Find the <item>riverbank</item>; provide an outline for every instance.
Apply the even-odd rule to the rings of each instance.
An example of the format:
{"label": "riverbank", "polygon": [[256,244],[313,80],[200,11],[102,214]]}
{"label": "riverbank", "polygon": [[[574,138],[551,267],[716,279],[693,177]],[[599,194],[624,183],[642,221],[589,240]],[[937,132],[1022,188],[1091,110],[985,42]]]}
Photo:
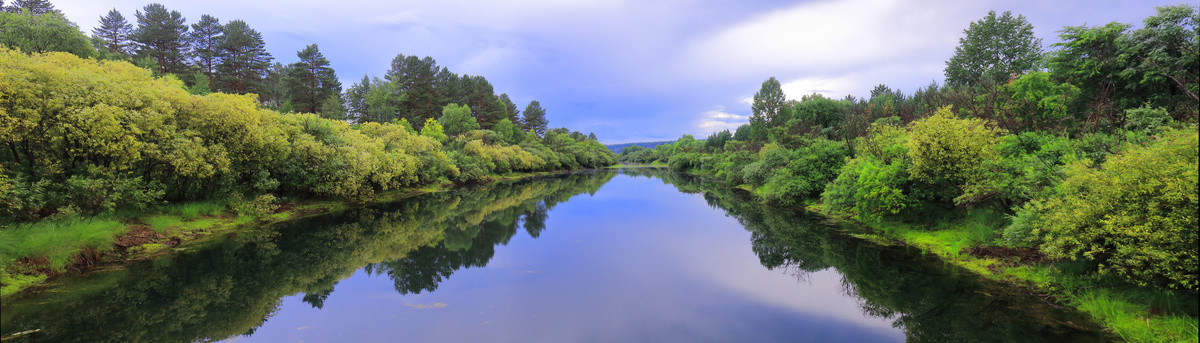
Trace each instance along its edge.
{"label": "riverbank", "polygon": [[[950,218],[934,223],[918,224],[884,220],[874,220],[833,213],[816,200],[806,200],[800,209],[815,212],[833,220],[868,229],[870,233],[854,232],[853,236],[883,244],[907,245],[938,256],[945,261],[965,268],[990,279],[1013,285],[1026,292],[1040,297],[1053,306],[1069,306],[1089,315],[1095,321],[1126,341],[1139,342],[1195,342],[1199,339],[1197,327],[1197,304],[1195,296],[1132,285],[1115,277],[1086,273],[1089,266],[1070,261],[1050,260],[1035,249],[1014,249],[983,244],[990,241],[996,229],[1006,223],[1005,215],[984,209],[949,214]],[[759,191],[746,185],[730,186],[713,178],[719,184],[749,192],[761,201],[765,199]],[[691,172],[687,174],[712,179],[710,174]]]}
{"label": "riverbank", "polygon": [[[60,275],[68,273],[85,273],[107,268],[119,268],[130,262],[147,259],[192,245],[219,234],[264,227],[363,206],[392,202],[419,195],[448,190],[461,184],[443,182],[380,193],[368,199],[356,201],[344,200],[286,199],[275,201],[260,198],[236,201],[211,201],[164,204],[144,211],[116,213],[86,218],[74,216],[16,225],[0,232],[0,291],[0,297],[5,298],[43,285]],[[482,184],[523,179],[568,172],[554,171],[490,175]]]}

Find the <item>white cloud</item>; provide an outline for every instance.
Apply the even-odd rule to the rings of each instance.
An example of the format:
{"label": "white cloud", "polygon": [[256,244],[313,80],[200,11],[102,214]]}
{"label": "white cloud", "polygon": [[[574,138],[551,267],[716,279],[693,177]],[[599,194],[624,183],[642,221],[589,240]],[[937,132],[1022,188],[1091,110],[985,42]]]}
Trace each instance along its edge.
{"label": "white cloud", "polygon": [[848,0],[810,2],[762,15],[693,42],[684,52],[682,67],[701,75],[717,79],[749,75],[775,76],[789,78],[815,72],[846,72],[861,67],[883,62],[951,52],[963,27],[973,18],[962,14],[966,7],[978,5],[940,2],[934,7],[925,0]]}
{"label": "white cloud", "polygon": [[814,93],[818,93],[826,97],[833,98],[841,98],[848,94],[853,94],[860,91],[861,86],[853,75],[829,78],[821,77],[808,77],[782,82],[781,87],[787,98],[792,99],[799,99],[803,96],[810,95]]}
{"label": "white cloud", "polygon": [[739,115],[726,112],[724,107],[718,106],[718,107],[702,114],[697,126],[700,131],[701,135],[705,135],[727,129],[734,130],[739,126],[748,122],[748,116],[744,115]]}

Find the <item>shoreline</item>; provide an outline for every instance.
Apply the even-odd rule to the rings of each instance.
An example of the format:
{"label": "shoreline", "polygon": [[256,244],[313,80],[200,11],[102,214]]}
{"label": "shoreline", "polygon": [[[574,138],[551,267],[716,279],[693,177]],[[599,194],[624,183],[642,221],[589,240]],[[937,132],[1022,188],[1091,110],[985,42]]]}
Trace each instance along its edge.
{"label": "shoreline", "polygon": [[[227,208],[218,215],[202,215],[189,218],[155,209],[117,215],[113,218],[123,226],[120,232],[112,237],[111,248],[100,250],[90,247],[76,248],[69,264],[57,269],[44,258],[23,257],[8,265],[0,266],[5,269],[16,268],[16,272],[6,277],[6,282],[0,289],[0,299],[6,300],[53,288],[55,281],[65,276],[79,276],[120,269],[133,262],[151,259],[178,251],[184,250],[224,234],[264,228],[355,208],[399,201],[421,195],[447,191],[459,187],[485,185],[500,182],[531,179],[543,176],[591,170],[602,170],[606,168],[514,173],[489,176],[488,181],[468,184],[445,182],[381,192],[363,201],[318,199],[299,199],[279,204],[277,209],[257,216],[241,214]],[[168,227],[159,228],[153,223],[147,223],[147,218],[170,223]],[[176,205],[190,203],[170,203]]]}

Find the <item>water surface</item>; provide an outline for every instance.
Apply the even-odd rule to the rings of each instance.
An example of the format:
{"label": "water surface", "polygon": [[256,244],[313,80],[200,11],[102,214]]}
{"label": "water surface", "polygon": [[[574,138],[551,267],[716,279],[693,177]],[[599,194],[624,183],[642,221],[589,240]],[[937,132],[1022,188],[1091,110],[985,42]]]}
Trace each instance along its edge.
{"label": "water surface", "polygon": [[858,342],[939,341],[1109,341],[1081,314],[1059,308],[1010,287],[990,282],[912,249],[878,245],[848,236],[818,216],[766,207],[732,190],[662,170],[629,169],[571,174],[459,189],[224,237],[160,259],[136,263],[127,269],[70,279],[46,291],[4,303],[2,334],[41,329],[14,341],[92,341],[159,342],[211,340],[250,342],[388,341],[507,342],[621,341]]}

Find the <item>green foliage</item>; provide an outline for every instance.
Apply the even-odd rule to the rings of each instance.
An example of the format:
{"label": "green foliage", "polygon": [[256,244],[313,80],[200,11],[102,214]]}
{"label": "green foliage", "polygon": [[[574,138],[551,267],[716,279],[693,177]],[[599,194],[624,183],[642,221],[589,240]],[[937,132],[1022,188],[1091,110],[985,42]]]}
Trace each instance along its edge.
{"label": "green foliage", "polygon": [[1155,134],[1169,127],[1174,122],[1165,109],[1159,108],[1151,108],[1147,106],[1136,108],[1126,110],[1125,115],[1126,119],[1124,128],[1129,131],[1133,131],[1148,134]]}
{"label": "green foliage", "polygon": [[29,12],[0,12],[0,46],[16,49],[29,53],[38,53],[58,51],[71,53],[81,57],[89,57],[97,54],[89,39],[78,28],[75,24],[69,21],[60,13],[51,13],[37,14]]}
{"label": "green foliage", "polygon": [[136,57],[153,60],[157,68],[155,72],[160,74],[173,73],[183,73],[186,69],[186,50],[188,46],[187,35],[188,27],[185,23],[185,19],[180,12],[166,9],[162,4],[153,3],[145,6],[142,10],[135,12],[138,24],[130,38],[137,43]]}
{"label": "green foliage", "polygon": [[1008,10],[998,16],[995,11],[989,11],[987,16],[969,25],[955,50],[955,54],[946,63],[945,72],[947,83],[953,86],[977,86],[987,84],[1002,84],[1012,75],[1019,75],[1032,70],[1040,64],[1042,56],[1041,40],[1033,35],[1033,26],[1021,15],[1013,16]]}
{"label": "green foliage", "polygon": [[907,146],[907,152],[910,163],[909,172],[913,178],[935,185],[951,187],[948,191],[954,193],[949,197],[956,197],[962,193],[961,188],[967,184],[981,179],[984,174],[983,163],[997,156],[995,148],[999,130],[987,126],[986,122],[976,119],[956,119],[948,107],[940,108],[933,116],[911,123]]}
{"label": "green foliage", "polygon": [[543,109],[538,101],[534,100],[530,102],[522,113],[521,128],[524,130],[533,132],[537,135],[540,136],[544,135],[547,129],[548,122],[545,109]]}
{"label": "green foliage", "polygon": [[1005,112],[1021,115],[1019,118],[1010,118],[1014,121],[1022,122],[1022,127],[1034,130],[1057,127],[1065,118],[1070,118],[1069,107],[1079,93],[1079,88],[1069,83],[1056,83],[1052,81],[1049,73],[1043,72],[1030,72],[1003,86],[1004,90],[1010,94],[1010,107]]}
{"label": "green foliage", "polygon": [[263,194],[249,200],[242,199],[239,197],[232,202],[231,206],[236,213],[240,216],[260,217],[274,212],[279,206],[275,203],[279,200],[272,194]]}
{"label": "green foliage", "polygon": [[754,96],[752,106],[752,114],[750,120],[752,125],[776,126],[781,124],[786,120],[783,116],[786,110],[785,107],[786,98],[781,88],[780,82],[775,77],[770,77],[768,80],[764,81],[760,89]]}
{"label": "green foliage", "polygon": [[450,104],[443,107],[441,116],[438,120],[445,132],[449,136],[457,136],[480,128],[479,124],[474,116],[472,116],[471,108],[465,105]]}
{"label": "green foliage", "polygon": [[0,230],[0,265],[9,266],[20,258],[44,259],[47,267],[57,270],[61,270],[70,263],[74,257],[78,255],[80,249],[87,248],[103,251],[111,248],[113,238],[124,230],[125,225],[115,220],[99,218],[84,218],[76,216],[67,216],[62,218],[32,223],[16,224]]}
{"label": "green foliage", "polygon": [[1046,236],[1043,248],[1051,256],[1092,261],[1097,263],[1101,273],[1114,273],[1138,284],[1153,284],[1195,292],[1200,286],[1197,282],[1198,256],[1195,248],[1198,244],[1197,193],[1198,136],[1195,128],[1170,132],[1161,139],[1146,146],[1131,147],[1126,151],[1109,159],[1097,170],[1083,163],[1073,163],[1065,170],[1066,178],[1057,187],[1054,195],[1041,202],[1032,205],[1037,216],[1036,228]]}
{"label": "green foliage", "polygon": [[446,136],[443,129],[442,125],[436,120],[431,118],[427,119],[421,130],[420,135],[427,137],[432,138],[440,142],[446,140]]}
{"label": "green foliage", "polygon": [[319,50],[316,44],[312,44],[297,52],[298,61],[289,65],[283,80],[289,100],[298,111],[313,113],[320,113],[329,118],[322,110],[327,102],[333,101],[340,102],[339,96],[342,86],[329,62]]}

